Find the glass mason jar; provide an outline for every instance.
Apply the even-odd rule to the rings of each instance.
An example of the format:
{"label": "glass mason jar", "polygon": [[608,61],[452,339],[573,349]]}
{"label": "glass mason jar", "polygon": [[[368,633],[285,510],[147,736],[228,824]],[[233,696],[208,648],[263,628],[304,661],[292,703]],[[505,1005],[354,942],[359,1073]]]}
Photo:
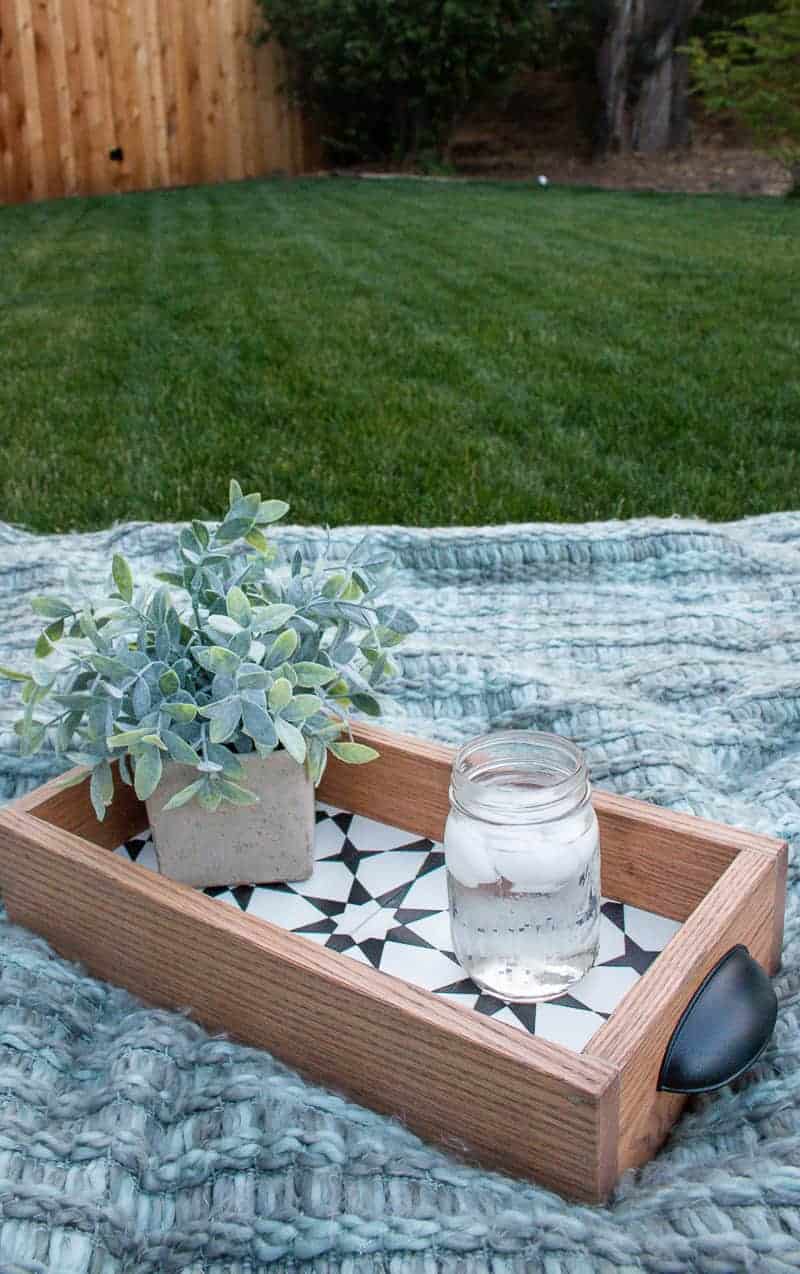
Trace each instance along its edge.
{"label": "glass mason jar", "polygon": [[511,1002],[554,999],[589,971],[596,960],[599,940],[600,856],[598,824],[591,802],[588,772],[582,752],[567,740],[551,734],[513,730],[484,735],[469,742],[455,756],[450,785],[451,810],[446,825],[444,843],[453,948],[465,971],[480,987]]}

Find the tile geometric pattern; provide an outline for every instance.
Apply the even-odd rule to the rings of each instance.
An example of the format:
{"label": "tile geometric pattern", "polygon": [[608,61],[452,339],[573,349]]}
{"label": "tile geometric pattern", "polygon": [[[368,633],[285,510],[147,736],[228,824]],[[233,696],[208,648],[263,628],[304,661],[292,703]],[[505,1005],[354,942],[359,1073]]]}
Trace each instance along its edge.
{"label": "tile geometric pattern", "polygon": [[[308,880],[289,884],[261,884],[208,888],[206,893],[336,951],[440,995],[465,1008],[580,1051],[679,928],[678,923],[612,900],[602,900],[600,955],[594,968],[564,996],[538,1005],[512,1004],[481,991],[464,973],[452,951],[443,848],[430,841],[356,815],[318,805],[314,872]],[[158,870],[150,833],[122,845],[116,852],[137,863]]]}

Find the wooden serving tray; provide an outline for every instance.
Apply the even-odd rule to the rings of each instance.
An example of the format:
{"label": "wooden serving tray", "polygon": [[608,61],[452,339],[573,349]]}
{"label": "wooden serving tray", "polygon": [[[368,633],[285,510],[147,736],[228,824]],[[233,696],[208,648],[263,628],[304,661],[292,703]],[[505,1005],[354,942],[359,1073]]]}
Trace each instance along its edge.
{"label": "wooden serving tray", "polygon": [[[85,784],[65,789],[57,779],[0,811],[0,886],[10,918],[44,935],[59,952],[154,1004],[184,1008],[205,1025],[267,1049],[315,1081],[343,1090],[359,1102],[401,1118],[420,1134],[491,1167],[532,1178],[573,1198],[594,1202],[605,1199],[622,1171],[653,1157],[686,1099],[656,1088],[664,1052],[683,1011],[706,976],[731,947],[742,942],[769,973],[777,970],[782,938],[786,872],[786,843],[599,791],[593,797],[600,824],[603,894],[623,904],[682,923],[662,951],[645,969],[580,1051],[543,1037],[474,1002],[416,986],[318,940],[164,878],[114,851],[147,832],[146,810],[130,789],[120,784],[104,824],[96,821]],[[435,854],[448,811],[448,783],[454,750],[361,726],[355,737],[380,749],[380,759],[362,768],[331,762],[318,795],[329,807],[410,832]]]}

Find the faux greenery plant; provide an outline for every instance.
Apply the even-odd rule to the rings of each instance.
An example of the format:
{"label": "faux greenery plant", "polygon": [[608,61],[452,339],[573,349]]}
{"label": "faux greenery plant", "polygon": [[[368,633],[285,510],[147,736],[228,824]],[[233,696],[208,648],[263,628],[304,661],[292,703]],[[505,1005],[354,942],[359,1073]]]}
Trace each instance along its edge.
{"label": "faux greenery plant", "polygon": [[[286,515],[288,504],[247,494],[232,480],[226,517],[215,529],[195,520],[177,535],[178,568],[158,574],[159,585],[136,585],[125,557],[113,556],[113,591],[102,601],[44,596],[33,599],[34,610],[48,621],[36,644],[34,665],[30,674],[0,668],[1,675],[23,682],[24,717],[16,725],[23,753],[33,755],[49,741],[58,756],[91,768],[91,800],[100,820],[113,797],[112,761],[118,761],[121,778],[144,800],[156,792],[166,758],[195,768],[198,777],[175,795],[165,808],[175,808],[193,800],[214,811],[224,802],[243,805],[258,799],[241,784],[244,770],[237,756],[254,751],[265,757],[281,746],[319,783],[330,752],[347,763],[370,762],[378,753],[352,740],[347,712],[351,707],[373,716],[381,711],[373,691],[397,674],[389,651],[417,627],[408,612],[378,602],[392,559],[363,540],[343,562],[331,566],[323,556],[307,563],[299,551],[283,566],[261,529]],[[79,595],[80,581],[69,581]]]}

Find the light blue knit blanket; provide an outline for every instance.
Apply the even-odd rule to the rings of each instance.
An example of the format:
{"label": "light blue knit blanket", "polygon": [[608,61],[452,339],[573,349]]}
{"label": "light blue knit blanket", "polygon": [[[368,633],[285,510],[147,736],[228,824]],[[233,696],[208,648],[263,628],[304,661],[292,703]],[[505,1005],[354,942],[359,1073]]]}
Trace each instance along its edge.
{"label": "light blue knit blanket", "polygon": [[[211,1037],[182,1017],[144,1008],[124,993],[87,978],[33,936],[4,924],[0,930],[0,1274],[40,1271],[55,1274],[254,1274],[265,1269],[310,1274],[617,1274],[625,1271],[787,1274],[800,1268],[800,1068],[798,878],[793,856],[778,1026],[773,1043],[754,1072],[736,1086],[694,1103],[655,1162],[626,1179],[607,1209],[570,1205],[544,1190],[477,1171],[423,1144],[401,1126],[305,1083],[266,1055]],[[569,735],[587,751],[597,785],[790,839],[795,849],[800,831],[800,621],[800,514],[782,514],[723,526],[679,520],[439,531],[380,529],[373,534],[399,555],[396,596],[421,618],[421,630],[402,650],[403,690],[391,713],[403,730],[455,742],[492,726],[530,726]],[[0,662],[21,662],[34,630],[27,597],[57,587],[69,563],[100,586],[113,547],[147,568],[156,566],[172,537],[168,526],[130,525],[88,536],[32,537],[0,525]],[[6,799],[44,779],[50,759],[19,760],[8,725],[16,712],[7,698],[0,705],[0,782]],[[279,538],[313,550],[322,532],[287,529]],[[334,532],[333,549],[343,554],[361,532]]]}

